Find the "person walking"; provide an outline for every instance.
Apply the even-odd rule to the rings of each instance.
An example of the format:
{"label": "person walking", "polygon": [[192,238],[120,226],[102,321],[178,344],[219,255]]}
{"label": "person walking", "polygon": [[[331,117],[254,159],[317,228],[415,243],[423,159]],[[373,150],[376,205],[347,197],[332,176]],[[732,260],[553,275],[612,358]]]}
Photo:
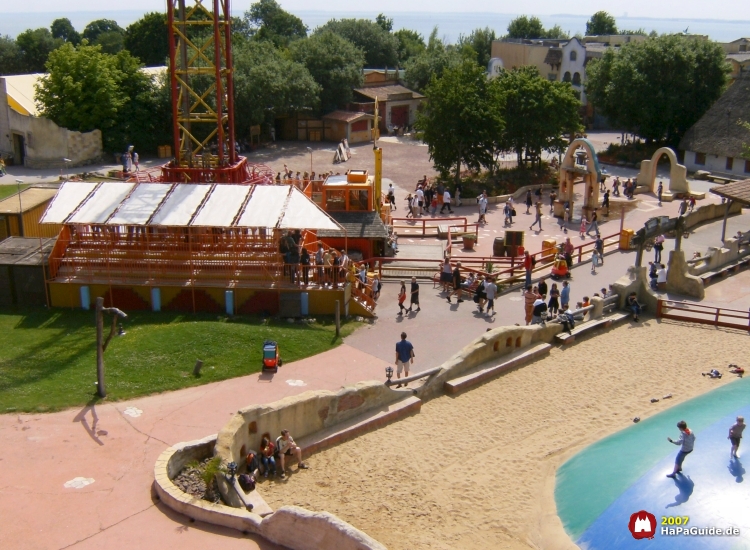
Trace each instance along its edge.
{"label": "person walking", "polygon": [[426,213],[427,211],[425,207],[424,198],[424,193],[423,189],[421,185],[419,185],[415,193],[417,200],[417,210],[420,214],[422,213]]}
{"label": "person walking", "polygon": [[417,312],[421,311],[419,300],[419,286],[417,282],[416,277],[412,277],[411,281],[410,294],[410,306],[407,310],[407,313],[411,313],[414,305],[418,308],[416,310]]}
{"label": "person walking", "polygon": [[530,230],[538,223],[540,233],[542,230],[542,205],[541,200],[538,200],[535,205],[535,220],[529,228]]}
{"label": "person walking", "polygon": [[658,204],[660,206],[662,206],[663,183],[662,181],[661,181],[660,181],[657,188]]}
{"label": "person walking", "polygon": [[395,189],[392,182],[391,184],[390,182],[389,187],[387,193],[387,198],[390,205],[391,210],[397,209],[395,199]]}
{"label": "person walking", "polygon": [[728,438],[732,444],[731,449],[730,456],[736,459],[740,458],[737,453],[739,448],[743,432],[745,428],[744,417],[742,416],[736,416],[736,422],[729,430]]}
{"label": "person walking", "polygon": [[529,189],[526,194],[525,203],[527,208],[526,215],[530,214],[530,209],[533,203],[532,202],[532,197],[531,190]]}
{"label": "person walking", "polygon": [[542,297],[545,301],[548,293],[548,287],[546,281],[546,277],[542,276],[539,281],[537,286],[538,288],[539,293]]}
{"label": "person walking", "polygon": [[560,293],[561,310],[565,311],[569,309],[570,299],[570,286],[568,281],[563,281],[562,285],[562,289]]}
{"label": "person walking", "polygon": [[599,266],[601,261],[601,257],[599,252],[597,251],[599,250],[594,249],[592,253],[592,257],[591,272],[593,274],[597,274],[596,270]]}
{"label": "person walking", "polygon": [[406,289],[405,282],[401,280],[401,284],[398,296],[399,313],[396,315],[402,316],[404,311],[406,311],[404,304],[406,297]]}
{"label": "person walking", "polygon": [[478,223],[482,223],[486,224],[486,216],[487,206],[488,202],[486,192],[483,192],[479,197],[477,201],[478,203],[479,214]]}
{"label": "person walking", "polygon": [[606,209],[605,216],[609,216],[610,199],[610,195],[609,190],[606,190],[603,195],[601,208]]}
{"label": "person walking", "polygon": [[512,225],[512,207],[511,202],[507,200],[503,208],[504,218],[504,227],[508,227]]}
{"label": "person walking", "polygon": [[451,206],[451,197],[449,189],[446,187],[443,193],[443,204],[439,213],[443,214],[445,209],[448,208],[449,213],[453,213]]}
{"label": "person walking", "polygon": [[407,212],[405,217],[407,218],[411,217],[413,218],[414,217],[412,205],[413,200],[412,199],[412,195],[409,193],[405,200],[406,200],[407,204],[406,206]]}
{"label": "person walking", "polygon": [[587,225],[587,221],[585,217],[585,216],[582,215],[581,222],[579,230],[580,238],[583,239],[585,238],[586,229]]}
{"label": "person walking", "polygon": [[448,293],[450,292],[451,284],[453,281],[452,270],[449,259],[445,258],[441,267],[441,272],[440,279],[443,291]]}
{"label": "person walking", "polygon": [[600,260],[599,265],[603,266],[604,252],[604,244],[600,234],[596,233],[596,239],[594,245],[594,249],[599,252]]}
{"label": "person walking", "polygon": [[667,477],[674,479],[678,473],[682,474],[682,467],[685,457],[693,451],[696,437],[694,433],[688,428],[687,424],[683,419],[677,423],[677,427],[680,431],[680,438],[676,441],[669,437],[666,439],[671,443],[681,447],[676,457],[675,462],[673,473],[667,475]]}
{"label": "person walking", "polygon": [[549,197],[549,203],[550,209],[549,213],[553,215],[554,209],[554,205],[557,198],[557,193],[553,190],[551,190]]}
{"label": "person walking", "polygon": [[[485,279],[485,291],[487,302],[486,315],[489,317],[495,315],[495,310],[494,305],[497,289],[493,279],[489,275],[488,274]],[[492,310],[492,313],[489,311]]]}
{"label": "person walking", "polygon": [[456,266],[453,271],[452,274],[453,292],[450,293],[447,298],[448,303],[452,303],[451,301],[451,297],[453,294],[457,294],[457,302],[462,304],[461,293],[462,289],[461,284],[461,271],[460,273],[461,263],[457,262]]}
{"label": "person walking", "polygon": [[457,207],[463,206],[462,205],[461,199],[462,187],[461,183],[457,183],[455,186],[455,200]]}
{"label": "person walking", "polygon": [[567,237],[563,247],[563,251],[567,265],[568,269],[571,269],[573,261],[572,259],[572,255],[575,249],[575,248],[570,239],[570,237]]}
{"label": "person walking", "polygon": [[586,231],[586,235],[591,236],[591,231],[594,230],[594,234],[598,234],[599,233],[598,228],[598,217],[596,209],[594,209],[589,227]]}
{"label": "person walking", "polygon": [[[414,349],[412,344],[407,339],[407,334],[403,331],[401,334],[401,340],[396,345],[396,355],[395,359],[397,368],[397,378],[400,379],[402,371],[404,372],[404,377],[408,379],[410,364],[413,364],[414,354]],[[403,385],[400,383],[395,387],[399,388]],[[404,382],[404,386],[408,386],[408,382]]]}

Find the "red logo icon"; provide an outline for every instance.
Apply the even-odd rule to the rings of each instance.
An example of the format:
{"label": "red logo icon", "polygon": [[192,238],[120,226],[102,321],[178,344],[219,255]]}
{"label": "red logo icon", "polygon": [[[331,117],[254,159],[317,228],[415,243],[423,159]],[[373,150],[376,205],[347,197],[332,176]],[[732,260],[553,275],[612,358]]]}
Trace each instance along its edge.
{"label": "red logo icon", "polygon": [[644,510],[642,510],[631,515],[628,527],[634,539],[650,539],[654,538],[657,525],[655,516]]}

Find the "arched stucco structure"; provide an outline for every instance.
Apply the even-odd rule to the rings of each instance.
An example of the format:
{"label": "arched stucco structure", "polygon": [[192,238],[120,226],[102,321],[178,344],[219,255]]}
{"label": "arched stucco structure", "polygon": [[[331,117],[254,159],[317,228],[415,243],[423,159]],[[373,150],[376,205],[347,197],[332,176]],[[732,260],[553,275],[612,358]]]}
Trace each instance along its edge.
{"label": "arched stucco structure", "polygon": [[[590,141],[584,138],[576,138],[569,146],[562,161],[559,173],[559,182],[558,199],[555,206],[554,215],[559,216],[564,215],[565,203],[569,202],[572,216],[574,193],[573,185],[578,177],[582,178],[584,185],[584,200],[582,212],[589,219],[592,212],[598,206],[599,196],[599,181],[601,177],[601,170],[595,150]],[[576,153],[580,148],[585,150],[585,167],[576,163]]]}
{"label": "arched stucco structure", "polygon": [[685,166],[679,164],[675,153],[670,147],[662,147],[657,150],[650,160],[643,160],[636,180],[638,186],[645,186],[652,194],[655,190],[655,183],[658,161],[662,155],[666,155],[670,162],[670,179],[668,192],[663,193],[663,200],[671,201],[674,195],[679,194],[684,194],[689,195],[691,192],[686,178],[687,170]]}

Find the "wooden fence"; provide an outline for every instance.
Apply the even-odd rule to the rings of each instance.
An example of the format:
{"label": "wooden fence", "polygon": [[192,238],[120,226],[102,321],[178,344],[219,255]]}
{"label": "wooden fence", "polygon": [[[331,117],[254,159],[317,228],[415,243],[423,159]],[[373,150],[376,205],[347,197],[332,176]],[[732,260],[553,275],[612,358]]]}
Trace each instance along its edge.
{"label": "wooden fence", "polygon": [[690,302],[659,299],[657,306],[657,318],[661,318],[731,328],[750,331],[750,311],[746,311],[717,307]]}

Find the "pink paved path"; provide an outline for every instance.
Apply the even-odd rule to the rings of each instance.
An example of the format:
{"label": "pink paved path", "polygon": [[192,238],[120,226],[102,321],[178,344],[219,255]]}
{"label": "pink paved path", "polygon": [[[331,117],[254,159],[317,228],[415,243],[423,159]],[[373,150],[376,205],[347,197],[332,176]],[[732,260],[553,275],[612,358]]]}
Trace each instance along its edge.
{"label": "pink paved path", "polygon": [[[383,379],[384,363],[378,359],[345,345],[299,362],[287,364],[273,377],[257,374],[198,387],[117,403],[111,403],[50,414],[0,416],[0,434],[3,444],[0,454],[0,549],[120,548],[206,548],[221,544],[223,548],[278,548],[258,538],[244,536],[236,531],[190,522],[152,499],[153,466],[158,455],[170,444],[201,438],[217,432],[233,412],[252,403],[270,402],[308,390],[321,389],[335,390],[362,380]],[[95,482],[81,489],[65,488],[64,483],[77,477],[93,478]],[[132,406],[143,413],[134,419],[122,412]],[[301,380],[306,386],[288,385],[286,380]]]}

